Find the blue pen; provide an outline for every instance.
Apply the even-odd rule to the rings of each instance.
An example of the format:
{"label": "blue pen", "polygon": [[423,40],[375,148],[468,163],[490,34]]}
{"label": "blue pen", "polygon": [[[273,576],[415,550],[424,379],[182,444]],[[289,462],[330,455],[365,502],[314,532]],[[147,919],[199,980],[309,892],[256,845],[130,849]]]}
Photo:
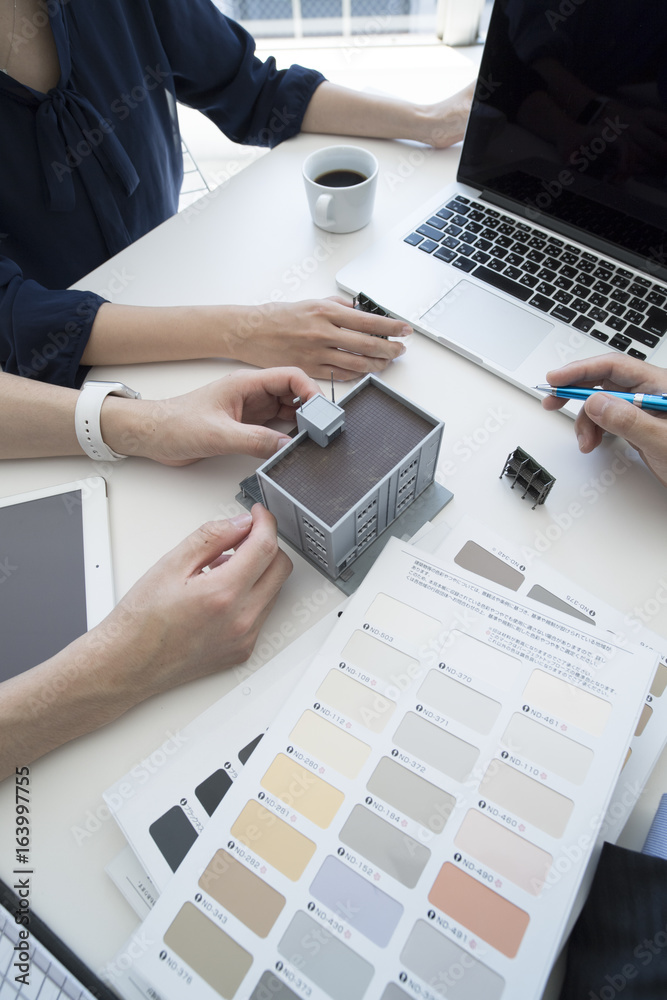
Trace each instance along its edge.
{"label": "blue pen", "polygon": [[642,409],[667,412],[667,393],[660,395],[653,395],[641,393],[632,393],[612,391],[599,388],[585,388],[573,386],[555,387],[548,384],[542,384],[533,387],[537,390],[556,397],[583,401],[598,392],[605,392],[614,397],[625,400]]}

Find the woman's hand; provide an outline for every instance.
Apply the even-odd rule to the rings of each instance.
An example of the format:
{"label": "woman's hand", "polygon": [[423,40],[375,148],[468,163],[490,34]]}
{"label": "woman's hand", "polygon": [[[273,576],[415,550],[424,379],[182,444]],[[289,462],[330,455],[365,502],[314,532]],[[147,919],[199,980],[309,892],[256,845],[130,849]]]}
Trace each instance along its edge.
{"label": "woman's hand", "polygon": [[114,396],[108,396],[102,407],[101,424],[103,440],[119,454],[143,456],[166,465],[185,465],[203,458],[236,453],[267,459],[290,440],[282,433],[264,426],[271,419],[295,420],[296,396],[305,401],[320,391],[317,384],[297,368],[275,368],[255,371],[239,371],[181,396],[157,401],[144,400],[130,401]]}
{"label": "woman's hand", "polygon": [[226,334],[227,349],[231,357],[262,367],[274,365],[297,365],[314,378],[329,379],[332,371],[336,380],[349,380],[371,372],[383,371],[391,361],[405,352],[403,343],[381,338],[404,338],[413,332],[411,327],[401,321],[379,316],[356,309],[337,296],[321,300],[309,300],[292,303],[268,303],[249,309],[248,320]]}

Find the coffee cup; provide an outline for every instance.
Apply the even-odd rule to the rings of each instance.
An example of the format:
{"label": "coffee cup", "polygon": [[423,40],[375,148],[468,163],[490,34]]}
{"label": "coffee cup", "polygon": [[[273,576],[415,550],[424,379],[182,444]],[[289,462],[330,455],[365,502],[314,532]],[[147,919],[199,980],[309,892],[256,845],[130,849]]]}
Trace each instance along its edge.
{"label": "coffee cup", "polygon": [[378,172],[378,162],[375,156],[367,150],[357,146],[341,144],[320,149],[309,155],[303,165],[303,176],[311,214],[315,225],[328,232],[339,233],[353,232],[365,226],[370,220],[373,208]]}

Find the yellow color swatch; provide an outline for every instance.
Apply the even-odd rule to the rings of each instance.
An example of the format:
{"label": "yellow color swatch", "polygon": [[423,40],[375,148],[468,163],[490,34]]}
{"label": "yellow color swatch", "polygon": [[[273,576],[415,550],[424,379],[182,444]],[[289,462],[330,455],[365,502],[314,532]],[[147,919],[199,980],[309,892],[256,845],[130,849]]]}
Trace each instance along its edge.
{"label": "yellow color swatch", "polygon": [[251,800],[246,805],[232,827],[230,833],[292,881],[298,881],[315,851],[316,845],[311,841],[256,801]]}
{"label": "yellow color swatch", "polygon": [[286,755],[278,754],[261,780],[262,786],[286,804],[325,830],[329,826],[344,799],[344,794]]}

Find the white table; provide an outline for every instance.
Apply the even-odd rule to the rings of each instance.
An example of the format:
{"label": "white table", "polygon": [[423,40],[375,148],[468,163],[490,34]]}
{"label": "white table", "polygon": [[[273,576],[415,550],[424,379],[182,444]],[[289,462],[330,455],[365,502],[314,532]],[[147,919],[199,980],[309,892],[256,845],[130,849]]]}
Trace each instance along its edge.
{"label": "white table", "polygon": [[[544,412],[536,400],[425,338],[415,334],[406,355],[388,369],[385,380],[446,420],[438,476],[455,498],[440,516],[453,523],[467,512],[507,538],[542,554],[536,555],[630,616],[642,615],[651,628],[667,636],[667,572],[659,555],[667,516],[667,493],[621,442],[611,439],[590,456],[579,455],[569,418]],[[292,299],[336,294],[334,275],[341,265],[389,230],[394,221],[455,177],[459,149],[435,152],[407,143],[367,141],[382,165],[374,219],[366,229],[346,236],[329,236],[310,223],[299,167],[308,152],[332,141],[329,137],[299,136],[259,160],[184,213],[165,223],[79,283],[122,303],[153,305]],[[57,750],[32,766],[33,906],[93,968],[101,968],[135,927],[135,917],[102,871],[123,845],[123,839],[102,803],[103,790],[235,684],[239,676],[234,670],[193,683],[139,706],[111,726]],[[234,456],[173,470],[135,459],[115,466],[108,478],[116,585],[118,597],[163,553],[204,520],[234,513],[237,485],[257,464],[247,458]],[[258,643],[264,650],[286,620],[300,633],[343,598],[298,556],[294,568]],[[150,398],[190,390],[239,366],[220,360],[107,368],[95,375],[123,380]],[[95,474],[94,463],[84,457],[2,463],[2,493],[8,494]],[[546,504],[532,511],[499,475],[507,455],[520,444],[558,479]],[[665,754],[623,832],[622,844],[639,848],[667,777]],[[14,782],[0,786],[0,874],[9,881],[13,856]],[[293,616],[296,603],[320,591],[309,618]]]}

